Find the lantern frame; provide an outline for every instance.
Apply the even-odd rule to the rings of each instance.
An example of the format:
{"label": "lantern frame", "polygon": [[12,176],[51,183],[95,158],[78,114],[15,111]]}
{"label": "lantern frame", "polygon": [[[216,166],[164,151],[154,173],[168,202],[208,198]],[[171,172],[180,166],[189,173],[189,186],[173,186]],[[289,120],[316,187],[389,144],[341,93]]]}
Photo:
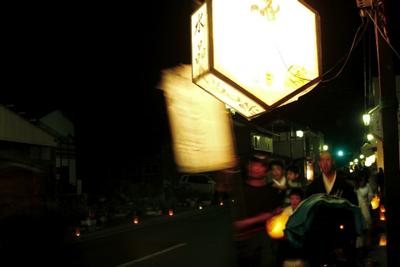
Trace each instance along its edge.
{"label": "lantern frame", "polygon": [[[213,24],[213,1],[219,0],[207,0],[191,15],[191,22],[192,36],[191,40],[192,56],[192,81],[196,84],[215,97],[236,110],[243,116],[249,120],[278,107],[289,103],[296,100],[301,96],[310,91],[321,81],[322,72],[321,41],[320,18],[319,13],[303,0],[296,0],[315,15],[315,23],[317,66],[317,77],[310,80],[301,77],[301,79],[309,81],[276,101],[272,104],[268,104],[251,92],[251,88],[246,88],[242,86],[216,69],[214,62],[215,56],[213,34],[214,29]],[[205,31],[203,38],[198,42],[194,41],[195,30],[199,35],[201,30]],[[214,83],[215,88],[220,87],[219,89],[211,89],[208,83]],[[234,91],[227,90],[230,86]],[[198,49],[196,50],[194,45],[198,45]],[[203,83],[208,77],[209,81]],[[198,16],[198,21],[193,17]],[[290,73],[290,67],[286,72]],[[272,3],[273,0],[268,0]],[[205,46],[200,48],[200,45]],[[202,64],[206,66],[199,66]]]}

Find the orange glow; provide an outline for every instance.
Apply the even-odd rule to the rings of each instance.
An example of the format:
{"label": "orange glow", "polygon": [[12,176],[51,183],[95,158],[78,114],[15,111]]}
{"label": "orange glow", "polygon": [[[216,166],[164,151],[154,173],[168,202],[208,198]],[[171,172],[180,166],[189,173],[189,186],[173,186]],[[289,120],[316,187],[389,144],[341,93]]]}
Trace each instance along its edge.
{"label": "orange glow", "polygon": [[381,205],[380,208],[380,212],[385,213],[386,211],[384,205]]}
{"label": "orange glow", "polygon": [[284,232],[283,232],[286,226],[287,221],[289,217],[289,216],[283,213],[280,214],[275,216],[266,222],[266,230],[269,236],[274,239],[280,239],[284,237]]}
{"label": "orange glow", "polygon": [[381,212],[380,213],[380,220],[382,221],[386,221],[385,213]]}
{"label": "orange glow", "polygon": [[133,220],[133,224],[139,224],[139,218],[138,217],[134,217]]}
{"label": "orange glow", "polygon": [[81,233],[80,232],[80,228],[76,228],[75,231],[75,235],[76,237],[80,237]]}
{"label": "orange glow", "polygon": [[338,227],[342,230],[344,230],[344,225],[342,224]]}
{"label": "orange glow", "polygon": [[175,215],[174,214],[173,210],[171,209],[168,210],[168,215],[171,216]]}
{"label": "orange glow", "polygon": [[375,195],[371,201],[371,203],[372,209],[376,209],[378,208],[380,203],[380,199],[378,195]]}
{"label": "orange glow", "polygon": [[387,241],[386,236],[385,234],[382,234],[380,235],[379,246],[385,246],[387,245]]}

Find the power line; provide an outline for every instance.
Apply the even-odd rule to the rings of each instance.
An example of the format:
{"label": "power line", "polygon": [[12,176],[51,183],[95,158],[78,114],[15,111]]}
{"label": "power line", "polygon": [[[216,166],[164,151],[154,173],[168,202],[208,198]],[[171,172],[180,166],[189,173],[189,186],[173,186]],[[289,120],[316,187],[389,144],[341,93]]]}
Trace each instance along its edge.
{"label": "power line", "polygon": [[375,26],[378,31],[382,37],[398,58],[400,59],[400,55],[399,54],[393,46],[392,46],[387,38],[387,36],[385,36],[380,28],[377,24],[376,21],[366,9],[365,11],[366,13],[370,19],[371,19]]}
{"label": "power line", "polygon": [[[362,22],[358,28],[355,34],[353,39],[352,44],[347,55],[342,57],[335,65],[323,74],[322,77],[326,76],[327,74],[337,67],[340,62],[342,62],[345,57],[346,57],[345,61],[337,73],[332,77],[328,79],[324,79],[320,82],[322,83],[326,83],[331,81],[337,78],[342,72],[347,64],[348,60],[349,60],[354,48],[357,46],[364,34],[366,30],[368,25],[368,20],[366,24],[362,18]],[[361,30],[362,30],[361,34],[359,34]]]}

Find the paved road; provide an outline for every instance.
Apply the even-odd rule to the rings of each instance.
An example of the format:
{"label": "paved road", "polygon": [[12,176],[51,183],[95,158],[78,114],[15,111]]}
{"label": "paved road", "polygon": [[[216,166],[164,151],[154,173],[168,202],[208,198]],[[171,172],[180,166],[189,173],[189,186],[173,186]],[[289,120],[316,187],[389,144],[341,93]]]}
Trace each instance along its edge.
{"label": "paved road", "polygon": [[90,239],[83,240],[72,245],[66,252],[65,258],[69,261],[70,266],[117,267],[126,267],[133,266],[137,267],[168,266],[192,266],[229,267],[234,266],[232,241],[231,220],[229,209],[221,207],[215,207],[187,216],[166,217],[162,220],[136,227],[132,227],[106,233],[98,233]]}

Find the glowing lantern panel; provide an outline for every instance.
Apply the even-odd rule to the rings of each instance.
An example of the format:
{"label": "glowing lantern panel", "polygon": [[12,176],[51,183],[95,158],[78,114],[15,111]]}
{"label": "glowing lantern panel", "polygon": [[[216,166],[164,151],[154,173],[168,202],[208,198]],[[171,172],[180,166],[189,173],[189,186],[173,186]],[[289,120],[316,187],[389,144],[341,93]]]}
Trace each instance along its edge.
{"label": "glowing lantern panel", "polygon": [[316,86],[320,79],[320,61],[319,20],[318,14],[297,0],[207,0],[192,16],[192,51],[193,81],[247,118],[251,118],[277,107],[296,100],[302,95],[308,92]]}

